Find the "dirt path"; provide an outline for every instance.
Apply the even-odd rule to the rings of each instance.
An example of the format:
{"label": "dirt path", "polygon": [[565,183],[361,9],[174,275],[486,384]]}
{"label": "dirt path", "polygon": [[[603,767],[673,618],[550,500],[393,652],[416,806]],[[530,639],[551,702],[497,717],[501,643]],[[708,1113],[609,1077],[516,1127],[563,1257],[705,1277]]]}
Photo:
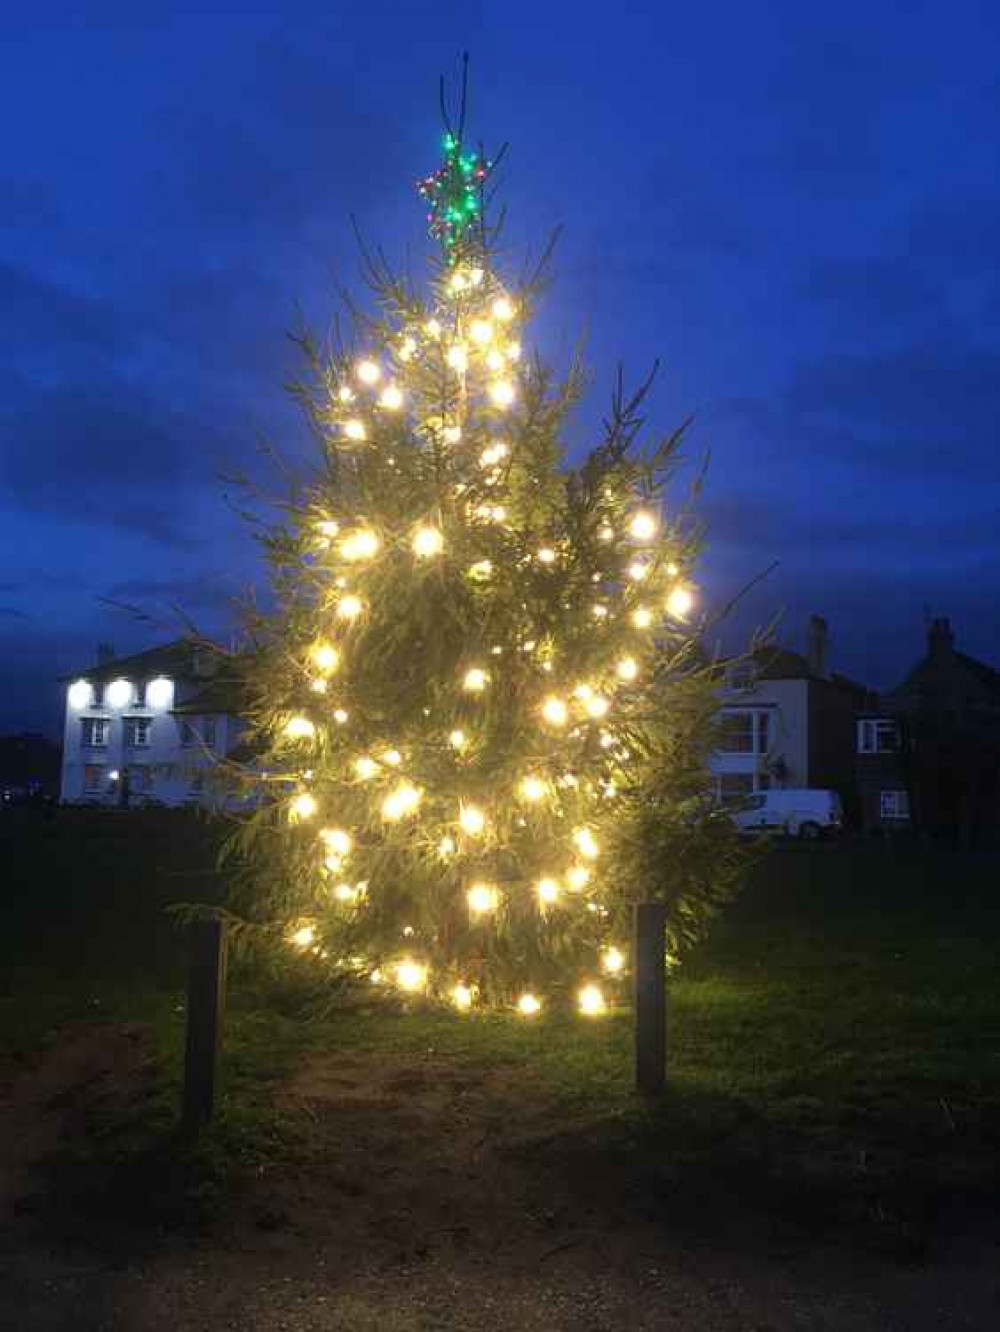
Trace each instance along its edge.
{"label": "dirt path", "polygon": [[106,1028],[70,1037],[0,1093],[0,1327],[6,1332],[163,1332],[354,1329],[358,1332],[500,1332],[622,1332],[953,1332],[996,1328],[1000,1301],[998,1249],[982,1230],[958,1230],[923,1265],[902,1265],[853,1246],[848,1235],[836,1243],[754,1210],[754,1201],[707,1187],[702,1195],[670,1189],[596,1149],[584,1121],[568,1141],[551,1141],[551,1104],[545,1091],[503,1070],[470,1070],[431,1051],[420,1057],[314,1057],[282,1091],[283,1108],[308,1128],[310,1155],[250,1172],[208,1232],[164,1228],[160,1177],[152,1175],[148,1194],[131,1192],[130,1212],[84,1213],[62,1231],[38,1224],[30,1194],[44,1185],[44,1175],[31,1167],[79,1128],[82,1107],[139,1078],[145,1054],[142,1034]]}

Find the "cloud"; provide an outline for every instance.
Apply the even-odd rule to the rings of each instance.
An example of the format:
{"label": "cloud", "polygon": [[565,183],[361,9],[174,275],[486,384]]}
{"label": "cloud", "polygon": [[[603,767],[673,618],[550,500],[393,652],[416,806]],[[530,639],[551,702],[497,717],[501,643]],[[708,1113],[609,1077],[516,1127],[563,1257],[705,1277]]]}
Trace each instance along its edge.
{"label": "cloud", "polygon": [[233,580],[218,574],[206,573],[195,576],[180,576],[173,578],[138,577],[122,580],[111,586],[106,594],[108,600],[120,603],[131,603],[143,606],[153,602],[161,608],[165,606],[178,609],[182,612],[192,614],[198,611],[207,611],[217,614],[232,610],[232,601],[241,590]]}

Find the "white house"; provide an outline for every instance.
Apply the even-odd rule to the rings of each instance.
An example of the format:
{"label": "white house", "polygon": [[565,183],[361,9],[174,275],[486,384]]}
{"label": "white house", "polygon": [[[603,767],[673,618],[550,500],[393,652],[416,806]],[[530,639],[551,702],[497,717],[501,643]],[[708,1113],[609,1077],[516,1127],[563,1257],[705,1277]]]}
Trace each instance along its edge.
{"label": "white house", "polygon": [[855,805],[854,738],[856,717],[870,696],[867,688],[827,669],[827,623],[820,616],[810,617],[806,654],[779,647],[766,647],[733,664],[726,673],[722,696],[720,742],[710,764],[718,796],[734,800],[776,785],[792,788],[817,787],[836,790],[848,808]]}
{"label": "white house", "polygon": [[242,730],[237,714],[239,691],[220,669],[223,658],[187,639],[127,657],[116,658],[106,646],[99,647],[96,665],[66,679],[66,706],[60,802],[134,806],[153,802],[170,806],[217,802],[221,796],[208,779],[221,758],[233,752]]}

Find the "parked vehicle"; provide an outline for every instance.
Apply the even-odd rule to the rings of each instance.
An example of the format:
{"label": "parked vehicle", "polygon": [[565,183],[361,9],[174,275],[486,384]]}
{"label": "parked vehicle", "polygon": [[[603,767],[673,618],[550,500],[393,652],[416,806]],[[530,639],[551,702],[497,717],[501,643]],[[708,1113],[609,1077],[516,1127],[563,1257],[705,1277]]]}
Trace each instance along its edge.
{"label": "parked vehicle", "polygon": [[841,831],[843,819],[842,803],[838,794],[831,790],[775,788],[751,796],[733,816],[740,831],[750,833],[771,831],[806,839],[813,839]]}

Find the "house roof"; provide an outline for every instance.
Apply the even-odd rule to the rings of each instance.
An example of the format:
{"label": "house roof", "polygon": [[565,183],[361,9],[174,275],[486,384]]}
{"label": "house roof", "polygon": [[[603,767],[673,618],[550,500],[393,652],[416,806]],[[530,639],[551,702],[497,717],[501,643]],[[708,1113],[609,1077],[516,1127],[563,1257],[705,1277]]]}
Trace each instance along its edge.
{"label": "house roof", "polygon": [[112,657],[58,678],[62,681],[83,678],[93,682],[106,682],[124,675],[139,680],[149,680],[161,675],[176,678],[197,678],[203,674],[207,680],[209,672],[198,666],[197,659],[200,653],[211,661],[211,649],[193,638],[181,638],[170,643],[130,655]]}
{"label": "house roof", "polygon": [[865,686],[835,671],[823,676],[813,670],[804,654],[776,645],[769,645],[755,650],[751,655],[757,669],[757,678],[763,680],[810,680],[829,684],[858,693],[868,694],[873,692]]}
{"label": "house roof", "polygon": [[173,714],[183,716],[220,714],[238,714],[246,710],[248,703],[248,695],[245,683],[230,673],[216,678],[207,683],[205,687],[192,697],[177,705],[171,710]]}
{"label": "house roof", "polygon": [[952,650],[937,656],[930,652],[914,666],[900,684],[890,692],[888,697],[902,700],[914,691],[927,690],[934,691],[947,690],[955,684],[957,676],[963,674],[972,678],[979,687],[993,702],[1000,703],[1000,672],[988,664],[960,651]]}

